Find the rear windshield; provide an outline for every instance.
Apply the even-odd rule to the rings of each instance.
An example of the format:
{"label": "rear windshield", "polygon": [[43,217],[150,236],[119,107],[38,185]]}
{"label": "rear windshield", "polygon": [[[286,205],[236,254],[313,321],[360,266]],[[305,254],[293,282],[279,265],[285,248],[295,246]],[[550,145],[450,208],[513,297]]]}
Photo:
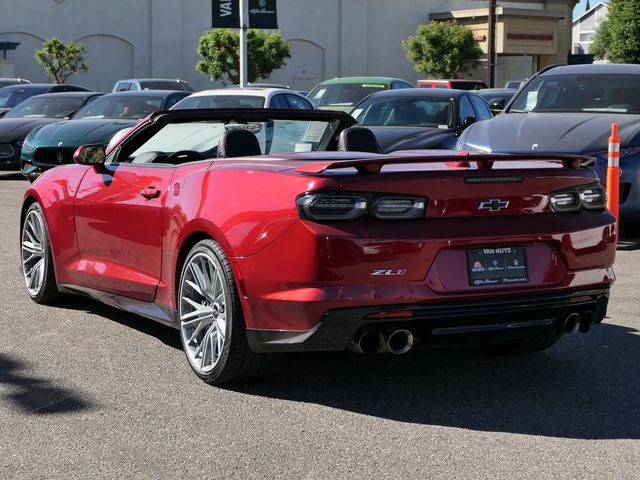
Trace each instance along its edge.
{"label": "rear windshield", "polygon": [[236,95],[208,95],[206,96],[188,97],[176,104],[173,108],[173,110],[199,108],[263,108],[265,99],[260,96]]}
{"label": "rear windshield", "polygon": [[640,76],[635,75],[619,74],[586,73],[569,75],[543,75],[533,80],[519,93],[509,109],[510,112],[592,112],[640,114]]}
{"label": "rear windshield", "polygon": [[382,101],[374,99],[365,101],[352,112],[352,116],[363,126],[424,126],[445,128],[451,123],[452,111],[451,102],[447,99],[409,98],[401,98]]}
{"label": "rear windshield", "polygon": [[345,107],[354,106],[371,93],[388,89],[388,85],[373,82],[371,83],[336,84],[328,85],[322,85],[315,88],[308,96],[317,106],[332,107]]}

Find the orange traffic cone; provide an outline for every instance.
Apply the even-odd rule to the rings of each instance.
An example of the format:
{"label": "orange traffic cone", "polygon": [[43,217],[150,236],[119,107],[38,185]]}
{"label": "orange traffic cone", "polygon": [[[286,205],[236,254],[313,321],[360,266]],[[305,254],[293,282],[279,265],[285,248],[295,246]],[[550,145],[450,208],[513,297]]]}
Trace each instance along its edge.
{"label": "orange traffic cone", "polygon": [[619,189],[620,169],[619,165],[620,149],[620,140],[618,136],[618,124],[612,124],[611,138],[609,138],[608,157],[608,165],[606,175],[607,207],[615,217],[618,223],[619,218]]}

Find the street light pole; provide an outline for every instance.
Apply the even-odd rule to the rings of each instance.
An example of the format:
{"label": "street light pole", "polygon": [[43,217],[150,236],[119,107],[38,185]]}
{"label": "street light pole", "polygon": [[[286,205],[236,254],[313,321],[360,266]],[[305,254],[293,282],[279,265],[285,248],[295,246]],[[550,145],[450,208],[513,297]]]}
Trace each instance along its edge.
{"label": "street light pole", "polygon": [[490,88],[495,88],[496,72],[496,6],[497,0],[489,0],[488,27],[488,83]]}
{"label": "street light pole", "polygon": [[243,88],[247,86],[248,70],[248,60],[247,39],[248,17],[248,0],[239,0],[240,4],[239,11],[240,15],[240,72],[239,70],[240,78],[240,87]]}

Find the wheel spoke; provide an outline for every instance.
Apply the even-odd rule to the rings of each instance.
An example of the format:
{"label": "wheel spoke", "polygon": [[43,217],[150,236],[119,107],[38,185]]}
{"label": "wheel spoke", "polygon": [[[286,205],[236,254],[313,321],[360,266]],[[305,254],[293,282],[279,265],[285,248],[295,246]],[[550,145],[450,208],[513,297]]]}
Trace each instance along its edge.
{"label": "wheel spoke", "polygon": [[22,246],[23,250],[27,252],[32,254],[41,255],[44,253],[41,246],[35,244],[31,242],[23,241]]}
{"label": "wheel spoke", "polygon": [[187,326],[201,321],[208,317],[212,317],[213,313],[212,311],[207,311],[203,310],[195,310],[189,313],[182,315],[181,320],[183,326]]}
{"label": "wheel spoke", "polygon": [[34,288],[34,285],[36,277],[40,269],[40,266],[44,264],[44,259],[41,258],[38,262],[37,261],[26,274],[26,276],[29,280],[29,285],[27,286],[31,289]]}
{"label": "wheel spoke", "polygon": [[206,327],[210,325],[210,323],[203,320],[200,321],[200,322],[194,330],[194,331],[188,341],[186,342],[188,345],[191,344],[198,334]]}

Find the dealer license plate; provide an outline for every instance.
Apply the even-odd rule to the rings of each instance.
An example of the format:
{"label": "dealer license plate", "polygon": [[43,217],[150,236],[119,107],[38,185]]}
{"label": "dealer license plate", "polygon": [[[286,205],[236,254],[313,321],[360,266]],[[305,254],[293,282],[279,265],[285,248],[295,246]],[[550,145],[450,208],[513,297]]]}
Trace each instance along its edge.
{"label": "dealer license plate", "polygon": [[487,247],[467,250],[467,256],[470,285],[473,286],[529,282],[526,260],[525,248],[521,247],[513,247],[501,246],[499,247]]}

